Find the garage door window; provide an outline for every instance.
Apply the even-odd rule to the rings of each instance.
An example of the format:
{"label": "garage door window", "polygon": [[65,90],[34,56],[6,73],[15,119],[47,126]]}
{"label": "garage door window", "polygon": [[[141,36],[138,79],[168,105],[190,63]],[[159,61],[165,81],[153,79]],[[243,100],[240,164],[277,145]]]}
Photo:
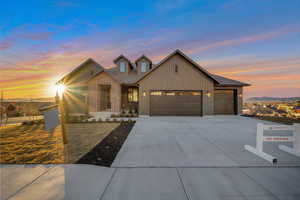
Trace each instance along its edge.
{"label": "garage door window", "polygon": [[152,91],[150,94],[150,95],[155,96],[161,96],[162,94],[162,92],[158,91]]}
{"label": "garage door window", "polygon": [[200,96],[201,94],[201,92],[195,91],[153,91],[149,94],[152,96]]}
{"label": "garage door window", "polygon": [[174,92],[165,92],[164,96],[165,95],[170,96],[175,96],[177,94]]}

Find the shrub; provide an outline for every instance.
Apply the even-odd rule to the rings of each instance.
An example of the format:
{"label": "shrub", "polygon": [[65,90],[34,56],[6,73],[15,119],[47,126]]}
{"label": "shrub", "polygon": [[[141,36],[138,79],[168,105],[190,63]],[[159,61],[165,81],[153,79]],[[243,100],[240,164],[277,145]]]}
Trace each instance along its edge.
{"label": "shrub", "polygon": [[13,111],[17,109],[16,108],[14,105],[10,104],[7,106],[7,110],[9,111]]}
{"label": "shrub", "polygon": [[28,121],[24,121],[23,120],[22,125],[28,125],[29,122]]}
{"label": "shrub", "polygon": [[121,115],[125,115],[126,113],[124,109],[121,111]]}

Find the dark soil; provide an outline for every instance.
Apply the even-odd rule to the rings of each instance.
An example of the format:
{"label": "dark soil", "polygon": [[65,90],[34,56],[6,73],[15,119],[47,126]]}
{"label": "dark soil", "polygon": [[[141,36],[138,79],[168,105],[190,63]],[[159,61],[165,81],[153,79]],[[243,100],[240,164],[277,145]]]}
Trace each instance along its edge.
{"label": "dark soil", "polygon": [[80,158],[76,163],[79,164],[91,164],[110,167],[126,139],[129,134],[135,123],[133,122],[123,122],[107,136],[89,152]]}

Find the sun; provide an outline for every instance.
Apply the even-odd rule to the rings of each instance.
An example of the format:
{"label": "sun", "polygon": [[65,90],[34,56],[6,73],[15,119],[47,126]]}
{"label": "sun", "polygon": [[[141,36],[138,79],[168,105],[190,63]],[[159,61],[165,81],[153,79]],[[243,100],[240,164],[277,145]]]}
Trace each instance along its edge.
{"label": "sun", "polygon": [[55,87],[55,89],[59,96],[60,94],[60,96],[65,92],[66,88],[65,85],[61,84],[56,84]]}
{"label": "sun", "polygon": [[50,84],[50,85],[47,91],[48,91],[48,95],[50,94],[51,96],[55,96],[57,93],[59,96],[63,96],[62,95],[66,90],[66,86],[62,84]]}

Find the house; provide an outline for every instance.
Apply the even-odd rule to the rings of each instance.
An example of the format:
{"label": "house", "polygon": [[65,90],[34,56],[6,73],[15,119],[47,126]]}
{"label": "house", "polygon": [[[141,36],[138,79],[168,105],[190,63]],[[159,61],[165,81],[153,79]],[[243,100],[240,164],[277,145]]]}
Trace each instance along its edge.
{"label": "house", "polygon": [[111,112],[118,113],[124,110],[133,110],[139,113],[139,115],[185,115],[198,116],[220,114],[240,114],[242,110],[243,87],[249,84],[234,80],[210,73],[200,66],[180,50],[176,50],[155,65],[147,56],[143,55],[132,62],[122,54],[114,60],[115,67],[107,69],[103,67],[92,59],[87,60],[59,81],[67,86],[68,90],[64,95],[65,106],[68,113],[84,113]]}

